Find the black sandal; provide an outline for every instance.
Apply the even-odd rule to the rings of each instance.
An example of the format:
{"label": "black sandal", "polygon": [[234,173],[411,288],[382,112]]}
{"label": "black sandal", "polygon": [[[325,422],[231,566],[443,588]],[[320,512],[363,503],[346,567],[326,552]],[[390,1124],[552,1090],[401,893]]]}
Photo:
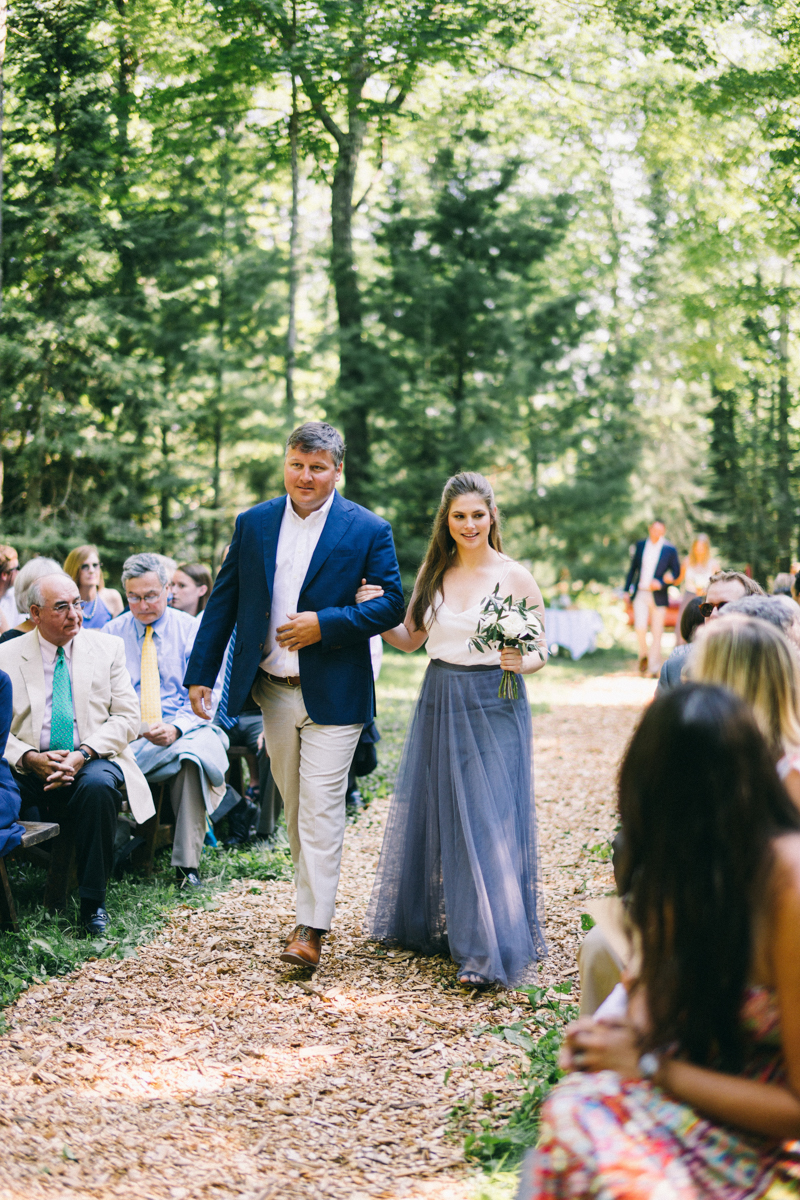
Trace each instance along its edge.
{"label": "black sandal", "polygon": [[483,990],[491,987],[493,981],[474,971],[464,970],[457,975],[457,982],[462,986],[466,988]]}

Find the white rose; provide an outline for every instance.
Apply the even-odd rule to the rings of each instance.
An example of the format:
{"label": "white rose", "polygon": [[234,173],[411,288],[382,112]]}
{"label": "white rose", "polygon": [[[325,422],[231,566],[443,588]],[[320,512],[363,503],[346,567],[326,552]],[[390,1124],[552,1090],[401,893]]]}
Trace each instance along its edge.
{"label": "white rose", "polygon": [[498,623],[501,630],[506,637],[515,639],[523,636],[528,630],[527,620],[518,612],[511,612],[505,617],[501,619]]}

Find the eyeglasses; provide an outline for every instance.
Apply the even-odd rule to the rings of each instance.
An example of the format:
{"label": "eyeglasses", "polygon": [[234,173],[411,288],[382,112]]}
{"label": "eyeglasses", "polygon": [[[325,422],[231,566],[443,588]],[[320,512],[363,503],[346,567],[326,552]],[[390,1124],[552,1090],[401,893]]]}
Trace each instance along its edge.
{"label": "eyeglasses", "polygon": [[156,602],[164,592],[165,588],[163,586],[159,592],[151,592],[141,597],[126,593],[128,602],[131,607],[146,604],[152,604]]}
{"label": "eyeglasses", "polygon": [[724,600],[715,603],[705,602],[700,605],[699,609],[704,618],[707,619],[713,614],[715,610],[720,611],[729,601]]}
{"label": "eyeglasses", "polygon": [[70,610],[74,608],[76,612],[82,612],[89,602],[85,602],[81,599],[71,602],[59,602],[51,606],[44,605],[38,607],[43,608],[50,607],[54,612],[60,616],[66,615]]}
{"label": "eyeglasses", "polygon": [[103,565],[98,561],[91,562],[86,562],[81,565],[80,570],[96,569],[100,569]]}

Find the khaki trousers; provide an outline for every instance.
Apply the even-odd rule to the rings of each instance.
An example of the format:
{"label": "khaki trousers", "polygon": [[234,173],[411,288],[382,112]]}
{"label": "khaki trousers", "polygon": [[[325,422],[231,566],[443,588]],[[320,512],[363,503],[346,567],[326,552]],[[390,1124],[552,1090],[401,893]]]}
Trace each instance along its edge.
{"label": "khaki trousers", "polygon": [[329,930],[334,914],[346,820],[345,799],[348,772],[362,728],[361,724],[323,726],[313,722],[307,712],[300,688],[270,682],[260,671],[251,693],[262,710],[266,747],[276,785],[283,799],[289,841],[295,870],[297,923],[321,930]]}
{"label": "khaki trousers", "polygon": [[599,926],[595,926],[587,933],[578,950],[578,960],[581,990],[580,1011],[581,1016],[593,1015],[596,1010],[621,980],[623,965]]}
{"label": "khaki trousers", "polygon": [[194,763],[185,761],[177,775],[170,782],[170,799],[175,817],[175,830],[171,862],[173,866],[198,870],[206,832],[206,811],[198,766]]}

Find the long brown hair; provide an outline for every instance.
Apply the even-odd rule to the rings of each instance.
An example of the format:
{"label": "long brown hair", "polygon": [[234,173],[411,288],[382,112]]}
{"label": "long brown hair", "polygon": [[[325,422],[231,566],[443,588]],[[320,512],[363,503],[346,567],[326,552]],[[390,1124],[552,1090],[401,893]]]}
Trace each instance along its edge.
{"label": "long brown hair", "polygon": [[[79,585],[81,568],[86,561],[93,555],[97,556],[99,562],[99,553],[96,546],[89,544],[78,547],[69,552],[64,562],[63,568],[66,574],[70,576],[75,583]],[[101,567],[98,573],[98,595],[104,588],[104,575]]]}
{"label": "long brown hair", "polygon": [[492,520],[489,535],[489,543],[498,553],[502,553],[502,546],[499,514],[496,508],[493,490],[488,480],[481,474],[474,472],[462,472],[448,479],[443,490],[440,506],[435,518],[428,548],[417,579],[416,592],[411,615],[416,629],[423,630],[428,609],[433,607],[435,596],[441,589],[443,577],[453,562],[456,552],[456,544],[449,531],[448,520],[451,503],[458,497],[471,494],[479,496],[486,504]]}
{"label": "long brown hair", "polygon": [[198,600],[197,612],[198,616],[205,608],[208,601],[213,584],[211,573],[207,567],[202,564],[193,562],[179,564],[176,569],[191,578],[197,587],[205,586],[207,590]]}

